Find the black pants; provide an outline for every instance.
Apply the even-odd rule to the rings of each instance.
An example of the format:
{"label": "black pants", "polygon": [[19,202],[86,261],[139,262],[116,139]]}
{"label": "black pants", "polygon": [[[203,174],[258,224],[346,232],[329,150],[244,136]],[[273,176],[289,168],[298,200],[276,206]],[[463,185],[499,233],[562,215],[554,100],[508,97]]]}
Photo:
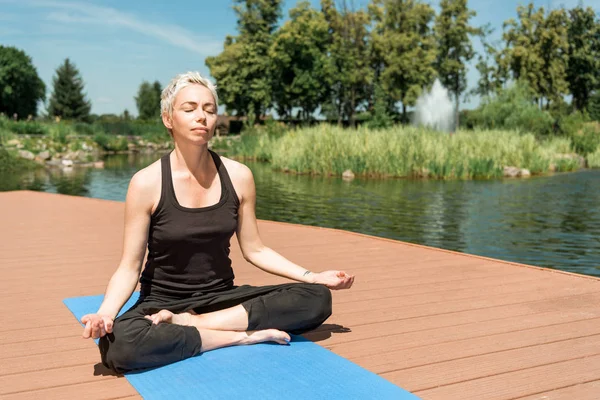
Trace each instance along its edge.
{"label": "black pants", "polygon": [[241,304],[247,310],[249,322],[247,330],[257,330],[273,328],[297,334],[312,330],[324,322],[331,314],[331,293],[325,286],[316,284],[291,283],[287,284],[257,287],[245,285],[218,292],[207,293],[183,299],[176,299],[154,295],[142,298],[130,309],[115,320],[113,332],[101,338],[99,345],[103,365],[119,373],[140,369],[157,367],[188,358],[200,354],[202,341],[197,328],[166,323],[152,324],[151,320],[144,318],[165,308],[175,314],[192,310],[198,314],[208,313]]}

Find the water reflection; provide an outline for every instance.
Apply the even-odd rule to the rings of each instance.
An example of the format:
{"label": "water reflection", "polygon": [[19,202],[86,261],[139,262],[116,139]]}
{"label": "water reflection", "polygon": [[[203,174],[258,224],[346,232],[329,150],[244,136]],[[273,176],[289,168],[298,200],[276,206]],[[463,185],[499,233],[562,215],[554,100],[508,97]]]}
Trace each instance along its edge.
{"label": "water reflection", "polygon": [[[247,163],[254,173],[257,189],[257,216],[262,219],[336,228],[507,260],[600,276],[600,213],[598,209],[600,202],[600,170],[522,180],[446,182],[438,181],[386,180],[355,180],[349,183],[338,178],[300,176],[272,172],[267,164]],[[158,159],[160,154],[156,155],[123,155],[107,157],[104,169],[57,169],[29,172],[19,176],[0,176],[0,190],[30,189],[124,201],[129,180],[136,171]]]}

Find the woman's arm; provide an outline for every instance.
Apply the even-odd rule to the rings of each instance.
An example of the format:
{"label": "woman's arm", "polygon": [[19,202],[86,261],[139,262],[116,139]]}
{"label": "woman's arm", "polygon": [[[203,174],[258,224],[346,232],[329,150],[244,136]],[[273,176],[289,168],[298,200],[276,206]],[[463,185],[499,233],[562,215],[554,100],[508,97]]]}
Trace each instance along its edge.
{"label": "woman's arm", "polygon": [[153,180],[148,178],[148,171],[139,171],[132,179],[129,186],[125,204],[125,220],[123,249],[120,263],[110,280],[102,303],[96,314],[89,314],[83,317],[82,321],[85,325],[83,336],[87,338],[92,337],[96,338],[112,331],[112,325],[117,314],[134,291],[138,281],[145,252],[151,212],[153,204],[153,189],[149,184]]}
{"label": "woman's arm", "polygon": [[290,261],[262,243],[258,230],[255,212],[256,192],[252,173],[247,167],[240,164],[238,179],[242,197],[240,206],[237,232],[237,236],[243,256],[249,262],[261,269],[272,274],[307,283],[321,283],[333,289],[341,289],[348,288],[352,285],[354,278],[342,271],[326,271],[322,273],[314,273]]}

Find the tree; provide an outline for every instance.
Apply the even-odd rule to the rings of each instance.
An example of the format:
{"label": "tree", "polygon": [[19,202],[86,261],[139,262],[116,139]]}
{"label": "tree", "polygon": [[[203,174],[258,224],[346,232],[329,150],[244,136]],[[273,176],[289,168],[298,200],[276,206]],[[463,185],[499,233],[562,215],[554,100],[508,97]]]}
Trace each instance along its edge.
{"label": "tree", "polygon": [[503,89],[509,80],[509,75],[506,68],[506,64],[502,58],[503,53],[499,48],[499,42],[490,42],[488,39],[493,32],[493,30],[488,23],[480,28],[479,38],[484,49],[484,53],[478,55],[478,61],[476,68],[480,74],[480,77],[475,88],[474,88],[471,93],[484,97],[490,96],[491,94],[496,93]]}
{"label": "tree", "polygon": [[415,104],[424,87],[430,86],[436,73],[434,66],[437,55],[435,38],[431,30],[431,23],[435,14],[432,7],[417,0],[374,0],[369,9],[375,24],[372,34],[373,45],[381,57],[382,68],[379,80],[382,88],[393,101],[402,103],[402,110],[403,120],[407,122],[407,107]]}
{"label": "tree", "polygon": [[79,72],[73,63],[67,58],[63,64],[57,68],[55,76],[53,78],[53,92],[49,100],[48,113],[52,116],[57,116],[64,119],[83,120],[88,120],[90,116],[91,103],[85,98],[84,89],[84,84]]}
{"label": "tree", "polygon": [[551,101],[559,101],[564,94],[568,91],[566,71],[568,52],[567,19],[564,9],[554,10],[546,15],[543,8],[536,9],[531,2],[527,7],[519,6],[517,10],[519,19],[518,21],[511,19],[505,22],[504,27],[509,29],[502,34],[507,46],[498,59],[499,65],[512,73],[513,80],[525,80],[531,88],[540,107],[544,104],[542,100],[547,99],[546,105],[548,108]]}
{"label": "tree", "polygon": [[40,78],[35,67],[33,66],[31,58],[24,52],[14,47],[6,47],[0,45],[0,112],[12,117],[15,113],[21,118],[25,118],[29,115],[37,116],[37,102],[45,100],[46,88],[44,83]]}
{"label": "tree", "polygon": [[565,9],[558,9],[550,11],[545,17],[539,37],[539,53],[542,60],[540,83],[540,92],[542,96],[547,99],[547,107],[549,107],[551,102],[556,104],[562,102],[564,95],[568,94],[569,90],[567,79],[568,55],[569,48],[568,35],[568,17]]}
{"label": "tree", "polygon": [[244,115],[253,114],[253,118],[260,118],[272,104],[272,67],[268,52],[272,42],[277,23],[281,13],[280,9],[282,0],[235,0],[234,9],[238,17],[237,26],[239,33],[236,37],[228,36],[225,41],[223,52],[215,57],[208,57],[205,62],[219,85],[222,101],[228,109]]}
{"label": "tree", "polygon": [[276,35],[270,51],[270,56],[273,62],[273,99],[279,115],[283,117],[290,117],[294,107],[300,108],[302,119],[307,120],[311,119],[312,114],[327,97],[330,78],[327,73],[327,55],[326,51],[328,28],[326,20],[320,12],[310,7],[310,2],[302,1],[294,8],[289,11],[290,19],[279,30]]}
{"label": "tree", "polygon": [[578,110],[582,111],[587,108],[592,91],[597,88],[600,80],[600,33],[600,25],[596,20],[596,16],[594,10],[589,7],[584,9],[581,5],[569,11],[570,19],[570,23],[568,29],[568,41],[569,45],[568,56],[567,79],[571,93],[573,97],[573,106]]}
{"label": "tree", "polygon": [[138,94],[135,98],[136,104],[138,111],[138,119],[145,120],[160,119],[160,107],[162,88],[160,82],[156,81],[152,84],[146,81],[143,81],[138,90]]}
{"label": "tree", "polygon": [[466,77],[466,63],[472,59],[475,55],[471,42],[470,36],[482,34],[482,29],[469,26],[469,20],[476,15],[475,11],[468,9],[467,0],[442,0],[440,4],[441,11],[435,20],[434,30],[437,41],[438,54],[436,64],[438,76],[441,82],[455,97],[455,124],[458,128],[459,118],[459,103],[461,94],[465,91],[467,86]]}
{"label": "tree", "polygon": [[321,0],[322,11],[328,26],[328,36],[326,74],[331,77],[329,97],[323,105],[324,111],[331,116],[337,117],[339,125],[346,118],[351,126],[355,126],[355,117],[357,108],[369,98],[370,92],[369,88],[372,84],[372,71],[369,65],[369,34],[368,30],[369,18],[368,14],[362,10],[353,11],[349,9],[345,0],[342,4],[341,11],[337,9],[332,0]]}

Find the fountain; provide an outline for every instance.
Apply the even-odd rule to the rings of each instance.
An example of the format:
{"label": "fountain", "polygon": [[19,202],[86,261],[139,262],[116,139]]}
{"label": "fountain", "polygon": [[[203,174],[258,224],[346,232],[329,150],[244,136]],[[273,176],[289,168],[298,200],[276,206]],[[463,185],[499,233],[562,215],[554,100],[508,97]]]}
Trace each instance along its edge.
{"label": "fountain", "polygon": [[447,89],[443,87],[440,81],[436,79],[430,91],[424,93],[418,98],[415,109],[413,121],[414,125],[428,127],[435,130],[447,132],[453,132],[454,128],[454,106],[451,100]]}

